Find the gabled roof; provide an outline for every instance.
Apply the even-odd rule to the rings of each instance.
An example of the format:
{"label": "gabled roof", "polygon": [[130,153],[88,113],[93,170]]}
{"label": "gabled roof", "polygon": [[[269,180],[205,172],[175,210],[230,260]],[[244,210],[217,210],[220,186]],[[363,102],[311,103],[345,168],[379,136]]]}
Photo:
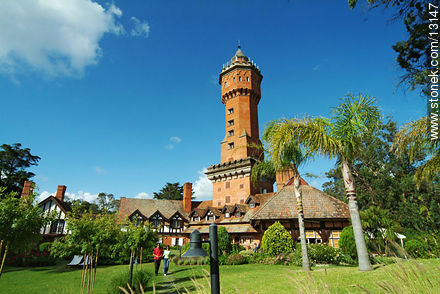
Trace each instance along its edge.
{"label": "gabled roof", "polygon": [[[128,198],[122,197],[120,201],[119,216],[120,221],[124,220],[125,217],[130,215],[137,210],[141,213],[149,220],[157,211],[166,219],[168,219],[172,216],[178,211],[186,220],[189,216],[189,212],[185,212],[183,208],[183,200],[168,200],[146,199]],[[200,205],[202,202],[192,202],[192,206]]]}
{"label": "gabled roof", "polygon": [[247,213],[246,212],[246,205],[239,204],[235,204],[233,209],[232,212],[234,215],[236,211],[238,211],[243,214]]}
{"label": "gabled roof", "polygon": [[203,217],[204,214],[205,216],[206,209],[202,209],[196,208],[194,209],[193,209],[189,215],[190,218],[194,216],[195,215],[197,215],[199,217]]}
{"label": "gabled roof", "polygon": [[39,206],[43,206],[45,204],[50,201],[53,201],[61,210],[62,211],[66,214],[68,212],[72,210],[70,205],[66,203],[61,201],[57,198],[51,195],[39,203]]}
{"label": "gabled roof", "polygon": [[201,217],[205,217],[208,212],[211,211],[216,217],[220,217],[221,216],[221,212],[218,208],[214,207],[208,207],[208,209],[206,209],[204,215]]}
{"label": "gabled roof", "polygon": [[148,218],[144,215],[137,209],[127,217],[129,218],[129,219],[136,215],[140,216],[143,220],[147,220]]}
{"label": "gabled roof", "polygon": [[232,213],[233,209],[234,209],[234,205],[224,205],[224,206],[221,211],[222,214],[225,214],[227,212]]}
{"label": "gabled roof", "polygon": [[[350,217],[349,212],[348,205],[341,201],[309,185],[301,185],[300,188],[302,190],[304,219],[346,219]],[[272,198],[265,203],[255,214],[252,218],[253,220],[270,219],[288,219],[297,218],[296,199],[294,192],[294,187],[291,185],[286,185]]]}
{"label": "gabled roof", "polygon": [[184,220],[185,222],[189,222],[188,221],[179,211],[176,211],[170,218],[170,220],[175,216],[177,215],[178,216]]}

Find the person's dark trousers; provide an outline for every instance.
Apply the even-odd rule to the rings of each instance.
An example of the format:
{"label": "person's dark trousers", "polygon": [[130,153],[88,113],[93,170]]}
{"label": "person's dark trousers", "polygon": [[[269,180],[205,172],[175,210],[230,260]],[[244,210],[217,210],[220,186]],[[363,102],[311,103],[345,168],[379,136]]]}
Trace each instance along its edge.
{"label": "person's dark trousers", "polygon": [[155,264],[155,274],[157,277],[158,273],[160,267],[160,263],[161,261],[160,259],[156,259],[154,260]]}
{"label": "person's dark trousers", "polygon": [[168,258],[164,258],[164,274],[166,275],[168,273],[169,265],[169,260]]}

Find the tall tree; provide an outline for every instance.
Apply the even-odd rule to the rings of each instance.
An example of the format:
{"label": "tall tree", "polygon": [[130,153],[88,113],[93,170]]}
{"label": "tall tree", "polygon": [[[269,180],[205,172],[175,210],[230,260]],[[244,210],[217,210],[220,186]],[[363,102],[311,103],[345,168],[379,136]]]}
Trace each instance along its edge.
{"label": "tall tree", "polygon": [[0,146],[0,187],[6,187],[5,193],[15,191],[19,194],[22,190],[24,182],[35,176],[35,174],[26,170],[30,167],[38,164],[40,157],[32,155],[29,148],[23,148],[19,142],[12,145],[4,144]]}
{"label": "tall tree", "polygon": [[[392,47],[398,55],[396,59],[400,67],[406,72],[402,78],[402,83],[408,85],[410,89],[420,88],[423,93],[427,94],[429,89],[430,77],[431,69],[435,70],[436,66],[431,65],[431,46],[429,38],[438,39],[438,10],[439,1],[432,1],[430,5],[427,0],[367,0],[371,8],[385,7],[394,10],[394,19],[402,19],[406,27],[408,34],[408,39],[399,41]],[[349,8],[354,9],[359,0],[349,0]],[[431,4],[437,5],[437,8],[431,7]],[[434,47],[437,49],[437,42]],[[435,62],[438,62],[438,57]]]}
{"label": "tall tree", "polygon": [[307,248],[305,231],[304,218],[302,199],[301,178],[298,168],[312,155],[301,147],[304,145],[293,137],[286,141],[284,136],[288,136],[289,129],[285,127],[284,121],[272,121],[267,126],[263,134],[263,140],[268,146],[269,161],[265,164],[269,166],[265,170],[271,170],[270,168],[278,170],[292,169],[294,180],[293,184],[297,205],[297,211],[299,228],[302,254],[302,269],[305,271],[310,271],[310,267]]}
{"label": "tall tree", "polygon": [[16,253],[20,253],[28,251],[38,244],[42,237],[39,230],[53,219],[54,214],[45,215],[40,207],[34,203],[35,195],[34,193],[25,198],[17,198],[17,192],[5,192],[5,188],[0,188],[0,254],[1,258],[0,259],[0,277],[1,275],[5,259],[5,258],[9,250],[13,250]]}
{"label": "tall tree", "polygon": [[333,116],[330,120],[325,118],[311,118],[284,120],[281,123],[284,129],[283,136],[278,140],[280,147],[291,142],[298,142],[304,145],[310,152],[324,155],[330,158],[336,157],[340,165],[350,212],[356,243],[360,271],[368,271],[372,269],[370,263],[361,222],[355,189],[355,185],[352,172],[353,162],[356,155],[360,148],[361,138],[365,136],[371,136],[378,127],[380,122],[380,114],[373,98],[361,94],[357,96],[348,95],[343,99],[343,103],[336,107],[333,111]]}
{"label": "tall tree", "polygon": [[430,137],[431,134],[428,125],[428,117],[423,117],[418,120],[405,125],[396,136],[392,149],[398,154],[401,155],[405,153],[409,155],[411,161],[417,160],[417,155],[421,152],[426,152],[430,157],[425,163],[419,166],[415,174],[415,178],[416,182],[419,186],[425,180],[431,180],[440,174],[440,140],[431,140]]}
{"label": "tall tree", "polygon": [[153,197],[154,199],[173,200],[182,200],[183,198],[183,186],[181,186],[178,182],[176,183],[171,183],[167,182],[164,187],[159,191],[161,192],[155,192],[153,193]]}
{"label": "tall tree", "polygon": [[[420,149],[414,153],[411,160],[407,151],[396,154],[389,151],[397,135],[396,123],[390,119],[385,123],[381,125],[375,136],[364,137],[359,150],[353,163],[353,175],[356,185],[357,198],[361,209],[364,210],[374,207],[390,211],[392,219],[402,225],[405,235],[415,231],[435,232],[440,230],[440,194],[435,192],[440,189],[439,176],[429,181],[423,181],[417,188],[414,177],[416,170],[426,162],[427,153]],[[335,167],[325,174],[332,180],[323,184],[324,191],[340,199],[345,200],[344,182],[341,173],[340,167]]]}
{"label": "tall tree", "polygon": [[98,194],[97,199],[97,204],[101,212],[110,212],[112,213],[117,211],[119,207],[119,200],[115,199],[113,194],[102,192]]}

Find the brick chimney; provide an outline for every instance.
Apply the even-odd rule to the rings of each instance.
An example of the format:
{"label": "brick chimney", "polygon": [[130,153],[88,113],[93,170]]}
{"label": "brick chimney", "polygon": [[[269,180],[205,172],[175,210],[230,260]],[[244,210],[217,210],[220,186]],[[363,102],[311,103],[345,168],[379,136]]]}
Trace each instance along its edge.
{"label": "brick chimney", "polygon": [[276,178],[277,192],[279,192],[282,188],[294,175],[292,169],[289,168],[281,171],[277,171],[276,174]]}
{"label": "brick chimney", "polygon": [[62,202],[64,201],[65,192],[66,190],[66,186],[64,185],[58,185],[56,195],[55,197]]}
{"label": "brick chimney", "polygon": [[183,208],[185,212],[191,212],[191,207],[192,189],[192,183],[186,182],[188,183],[184,183],[183,188]]}
{"label": "brick chimney", "polygon": [[32,192],[34,184],[32,181],[25,181],[24,184],[23,189],[21,194],[21,198],[25,198],[29,197],[29,196]]}

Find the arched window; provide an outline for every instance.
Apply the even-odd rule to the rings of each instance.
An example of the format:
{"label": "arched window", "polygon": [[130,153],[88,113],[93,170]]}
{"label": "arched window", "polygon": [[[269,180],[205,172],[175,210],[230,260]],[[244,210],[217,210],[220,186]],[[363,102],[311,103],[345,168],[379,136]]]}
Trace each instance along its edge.
{"label": "arched window", "polygon": [[242,81],[242,79],[240,75],[239,77],[239,81]]}
{"label": "arched window", "polygon": [[249,77],[246,77],[246,81],[249,82]]}

